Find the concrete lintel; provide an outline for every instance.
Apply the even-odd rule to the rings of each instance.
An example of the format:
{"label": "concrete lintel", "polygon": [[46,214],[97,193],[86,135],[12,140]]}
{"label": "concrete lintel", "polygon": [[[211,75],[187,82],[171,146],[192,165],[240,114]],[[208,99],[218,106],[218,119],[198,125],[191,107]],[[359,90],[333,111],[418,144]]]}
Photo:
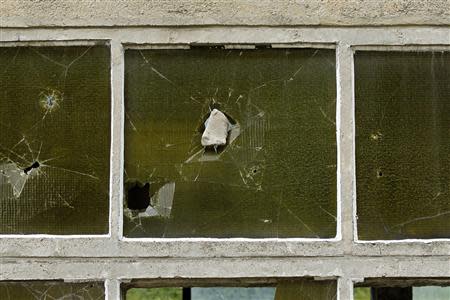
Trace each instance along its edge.
{"label": "concrete lintel", "polygon": [[229,240],[207,239],[168,239],[136,240],[117,241],[107,238],[3,238],[0,244],[0,257],[255,257],[260,256],[267,257],[290,256],[330,256],[343,254],[338,243],[329,241],[314,241],[307,242],[271,239],[267,240],[233,239]]}
{"label": "concrete lintel", "polygon": [[416,257],[332,257],[317,259],[316,257],[290,258],[205,258],[201,259],[135,258],[122,259],[118,258],[92,259],[53,259],[49,258],[35,259],[24,258],[20,259],[2,259],[3,264],[0,280],[31,280],[35,279],[46,280],[50,279],[83,280],[101,280],[113,278],[126,281],[132,279],[166,279],[195,278],[199,279],[222,278],[243,278],[304,277],[343,278],[414,277],[442,278],[450,277],[450,264],[447,257]]}
{"label": "concrete lintel", "polygon": [[450,255],[450,241],[411,241],[350,243],[352,242],[318,240],[314,241],[305,241],[289,239],[269,239],[265,240],[235,239],[224,240],[216,239],[129,239],[119,241],[106,237],[72,238],[2,238],[0,245],[0,257],[99,257],[185,257],[189,258],[214,257],[279,257],[283,256],[292,257],[320,257],[335,256],[352,255],[363,257],[376,256],[446,256]]}
{"label": "concrete lintel", "polygon": [[339,42],[354,46],[378,46],[389,45],[396,46],[413,45],[417,46],[424,45],[450,45],[450,30],[446,27],[419,26],[391,27],[354,27],[350,28],[342,27],[247,27],[205,26],[203,27],[150,27],[142,28],[138,27],[116,28],[0,28],[0,42],[15,42],[56,41],[91,41],[114,40],[124,44],[128,47],[135,45],[164,45],[212,44],[290,44],[297,46],[303,43],[313,47],[315,43],[319,49],[324,44],[331,46]]}

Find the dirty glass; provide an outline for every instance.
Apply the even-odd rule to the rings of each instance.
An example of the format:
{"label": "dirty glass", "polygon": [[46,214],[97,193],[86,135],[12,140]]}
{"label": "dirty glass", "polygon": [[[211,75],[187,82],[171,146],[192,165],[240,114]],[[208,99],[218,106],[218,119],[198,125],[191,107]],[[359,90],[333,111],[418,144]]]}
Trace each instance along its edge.
{"label": "dirty glass", "polygon": [[126,300],[214,300],[218,299],[227,300],[304,300],[310,299],[319,300],[333,300],[337,299],[336,292],[336,281],[323,281],[303,280],[301,281],[293,281],[281,282],[272,287],[203,287],[181,288],[135,288],[129,289],[126,293]]}
{"label": "dirty glass", "polygon": [[0,234],[107,234],[109,209],[108,199],[109,179],[110,123],[110,56],[108,46],[92,46],[22,47],[0,47],[0,54],[0,224]]}
{"label": "dirty glass", "polygon": [[360,239],[367,240],[375,239],[450,238],[450,158],[449,154],[450,148],[450,52],[376,52],[370,51],[355,53],[356,157],[358,234]]}
{"label": "dirty glass", "polygon": [[[336,126],[335,121],[336,103],[335,50],[303,49],[269,49],[235,50],[202,47],[185,50],[125,50],[125,181],[124,234],[129,237],[246,237],[255,238],[288,237],[333,238],[336,234]],[[218,125],[210,131],[219,130],[218,135],[204,138],[208,128]],[[217,139],[217,144],[208,144]]]}
{"label": "dirty glass", "polygon": [[22,281],[0,282],[0,299],[5,300],[43,300],[84,299],[97,300],[104,299],[104,284],[99,282],[69,283],[53,281]]}

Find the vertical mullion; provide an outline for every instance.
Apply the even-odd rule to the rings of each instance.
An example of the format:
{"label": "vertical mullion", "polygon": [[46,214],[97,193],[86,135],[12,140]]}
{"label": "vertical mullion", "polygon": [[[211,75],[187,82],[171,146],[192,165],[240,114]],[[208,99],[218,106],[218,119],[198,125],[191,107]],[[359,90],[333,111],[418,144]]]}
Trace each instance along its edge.
{"label": "vertical mullion", "polygon": [[337,123],[338,166],[338,216],[339,220],[338,225],[338,237],[342,238],[345,254],[351,254],[354,237],[354,210],[355,184],[354,177],[355,165],[354,144],[355,134],[354,130],[353,71],[353,52],[349,44],[339,43],[336,51],[337,59],[337,66],[336,70],[337,74]]}
{"label": "vertical mullion", "polygon": [[354,299],[353,290],[353,282],[350,278],[342,277],[338,279],[337,299],[338,300],[352,300]]}
{"label": "vertical mullion", "polygon": [[123,166],[124,136],[123,132],[124,124],[124,111],[123,88],[124,66],[124,50],[119,40],[111,40],[111,61],[112,107],[111,130],[111,159],[110,166],[111,170],[110,191],[110,235],[113,240],[119,240],[122,236],[122,212],[123,174],[122,170]]}
{"label": "vertical mullion", "polygon": [[124,298],[121,295],[120,285],[120,281],[116,279],[107,279],[105,282],[105,300],[120,300]]}

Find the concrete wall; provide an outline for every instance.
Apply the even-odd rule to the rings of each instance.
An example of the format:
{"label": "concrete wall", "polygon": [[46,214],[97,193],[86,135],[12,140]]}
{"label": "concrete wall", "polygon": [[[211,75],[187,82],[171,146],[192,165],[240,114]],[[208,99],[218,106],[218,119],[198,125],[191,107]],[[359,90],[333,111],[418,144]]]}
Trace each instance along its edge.
{"label": "concrete wall", "polygon": [[354,26],[407,25],[450,25],[450,1],[446,0],[280,0],[168,0],[78,0],[2,0],[0,6],[1,26],[8,27],[87,26],[163,26],[238,25],[251,26],[260,25],[269,26],[290,25]]}

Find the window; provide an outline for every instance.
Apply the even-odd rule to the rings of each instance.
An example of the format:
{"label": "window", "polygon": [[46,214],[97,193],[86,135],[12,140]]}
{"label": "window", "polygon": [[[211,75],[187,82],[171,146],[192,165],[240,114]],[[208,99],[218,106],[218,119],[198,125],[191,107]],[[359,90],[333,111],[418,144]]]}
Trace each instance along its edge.
{"label": "window", "polygon": [[0,284],[0,291],[1,299],[10,300],[24,300],[47,299],[91,299],[95,300],[104,299],[104,287],[102,283],[90,282],[67,283],[63,282],[53,281],[2,281]]}
{"label": "window", "polygon": [[357,196],[358,234],[361,239],[386,240],[412,238],[450,238],[450,207],[447,177],[448,163],[447,150],[449,142],[448,135],[450,129],[448,119],[450,108],[448,100],[450,93],[449,77],[450,71],[450,52],[389,52],[357,51],[355,57],[356,143]]}
{"label": "window", "polygon": [[[0,161],[1,237],[0,246],[0,284],[14,286],[24,293],[32,284],[45,284],[31,290],[53,290],[53,284],[78,285],[67,292],[73,294],[93,285],[88,295],[110,300],[132,297],[133,290],[170,291],[179,296],[189,292],[191,297],[213,293],[270,292],[273,299],[284,281],[302,284],[301,292],[311,290],[342,300],[370,293],[376,288],[396,288],[389,280],[401,279],[415,297],[444,290],[437,282],[407,281],[413,278],[431,279],[450,278],[446,165],[446,101],[448,94],[448,28],[444,27],[292,27],[192,27],[186,28],[135,27],[113,28],[14,28],[1,29],[0,66]],[[202,140],[210,120],[227,129]],[[226,142],[211,142],[210,137],[222,137]],[[377,286],[370,278],[387,279]]]}
{"label": "window", "polygon": [[101,45],[88,46],[40,47],[0,47],[0,64],[2,71],[0,75],[0,161],[0,234],[106,234],[108,230],[108,209],[110,132],[110,61],[109,48]]}
{"label": "window", "polygon": [[[224,281],[217,286],[212,286],[211,280],[209,282],[194,280],[190,280],[190,283],[196,283],[201,286],[189,287],[145,287],[146,284],[151,285],[152,281],[137,280],[128,284],[123,287],[125,291],[125,300],[151,299],[158,300],[208,300],[219,299],[228,300],[237,299],[260,300],[278,300],[301,299],[336,300],[336,282],[328,280],[319,281],[311,279],[273,279],[257,280],[241,279],[232,281]],[[248,284],[246,287],[237,285]],[[200,285],[203,284],[207,283],[206,287]]]}
{"label": "window", "polygon": [[[335,52],[330,49],[267,48],[241,49],[223,49],[216,47],[196,47],[191,49],[146,50],[129,48],[125,52],[125,179],[124,235],[128,237],[217,237],[284,238],[289,237],[332,238],[336,236],[336,130],[335,113],[336,105]],[[201,145],[206,124],[215,110],[224,116],[229,125],[227,142],[215,149]]]}

